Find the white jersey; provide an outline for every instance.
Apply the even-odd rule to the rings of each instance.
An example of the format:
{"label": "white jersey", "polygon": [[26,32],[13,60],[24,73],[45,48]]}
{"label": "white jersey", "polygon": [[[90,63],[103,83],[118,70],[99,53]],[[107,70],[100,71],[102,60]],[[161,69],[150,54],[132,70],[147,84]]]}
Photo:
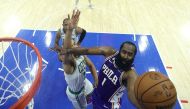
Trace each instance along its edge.
{"label": "white jersey", "polygon": [[[79,38],[76,33],[76,31],[77,30],[73,29],[72,34],[72,39],[75,43],[76,44],[78,42]],[[62,27],[61,29],[60,27],[61,37],[64,42],[65,36],[65,34]]]}
{"label": "white jersey", "polygon": [[75,59],[76,64],[76,68],[75,68],[73,73],[72,74],[68,74],[64,73],[65,75],[65,79],[67,83],[69,88],[74,92],[78,92],[83,88],[84,88],[85,83],[84,79],[85,81],[86,67],[86,63],[84,57],[85,56],[79,56],[79,57]]}

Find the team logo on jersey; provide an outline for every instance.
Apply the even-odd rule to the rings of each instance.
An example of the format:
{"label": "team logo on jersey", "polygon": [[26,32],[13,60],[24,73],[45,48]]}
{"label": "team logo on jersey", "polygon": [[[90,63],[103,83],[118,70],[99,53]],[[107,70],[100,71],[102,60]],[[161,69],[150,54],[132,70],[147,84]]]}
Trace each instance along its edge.
{"label": "team logo on jersey", "polygon": [[86,64],[84,60],[83,61],[82,60],[78,66],[79,72],[85,75],[86,69]]}
{"label": "team logo on jersey", "polygon": [[109,81],[110,79],[115,86],[118,80],[118,78],[111,69],[108,68],[110,67],[108,67],[104,64],[102,68],[103,72],[103,73],[108,77]]}

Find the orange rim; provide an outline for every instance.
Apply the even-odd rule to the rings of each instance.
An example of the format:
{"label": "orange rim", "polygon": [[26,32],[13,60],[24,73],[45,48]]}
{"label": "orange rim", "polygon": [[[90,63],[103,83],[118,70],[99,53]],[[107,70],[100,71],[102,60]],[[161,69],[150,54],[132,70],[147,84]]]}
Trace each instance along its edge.
{"label": "orange rim", "polygon": [[42,59],[39,51],[33,44],[27,41],[20,38],[15,38],[7,37],[3,37],[5,38],[0,38],[0,42],[4,41],[7,42],[21,42],[31,47],[35,52],[38,58],[39,66],[37,73],[35,77],[35,79],[33,83],[27,92],[14,104],[9,108],[12,109],[24,109],[31,100],[35,94],[36,91],[39,87],[41,80],[42,63]]}

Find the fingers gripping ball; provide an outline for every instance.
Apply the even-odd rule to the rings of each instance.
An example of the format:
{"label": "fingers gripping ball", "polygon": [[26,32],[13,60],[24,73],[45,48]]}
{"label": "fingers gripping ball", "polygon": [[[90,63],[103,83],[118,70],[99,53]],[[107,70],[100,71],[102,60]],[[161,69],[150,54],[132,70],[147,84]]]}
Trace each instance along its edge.
{"label": "fingers gripping ball", "polygon": [[177,93],[175,87],[169,78],[162,74],[163,73],[155,72],[150,71],[152,72],[147,72],[142,75],[138,77],[135,83],[134,92],[135,90],[135,96],[137,99],[140,105],[146,109],[170,109],[175,103],[177,99]]}

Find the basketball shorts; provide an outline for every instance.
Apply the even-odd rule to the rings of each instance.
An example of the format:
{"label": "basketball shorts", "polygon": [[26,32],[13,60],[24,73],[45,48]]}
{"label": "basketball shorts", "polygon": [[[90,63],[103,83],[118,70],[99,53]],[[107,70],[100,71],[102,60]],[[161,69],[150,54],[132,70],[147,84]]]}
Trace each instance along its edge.
{"label": "basketball shorts", "polygon": [[87,95],[91,95],[91,94],[93,91],[93,86],[91,82],[87,79],[85,79],[85,83],[84,87],[80,88],[82,89],[77,92],[74,92],[68,87],[67,86],[66,93],[69,99],[72,103],[75,109],[86,109],[87,105],[88,104],[86,103],[91,101],[87,101],[86,98]]}

